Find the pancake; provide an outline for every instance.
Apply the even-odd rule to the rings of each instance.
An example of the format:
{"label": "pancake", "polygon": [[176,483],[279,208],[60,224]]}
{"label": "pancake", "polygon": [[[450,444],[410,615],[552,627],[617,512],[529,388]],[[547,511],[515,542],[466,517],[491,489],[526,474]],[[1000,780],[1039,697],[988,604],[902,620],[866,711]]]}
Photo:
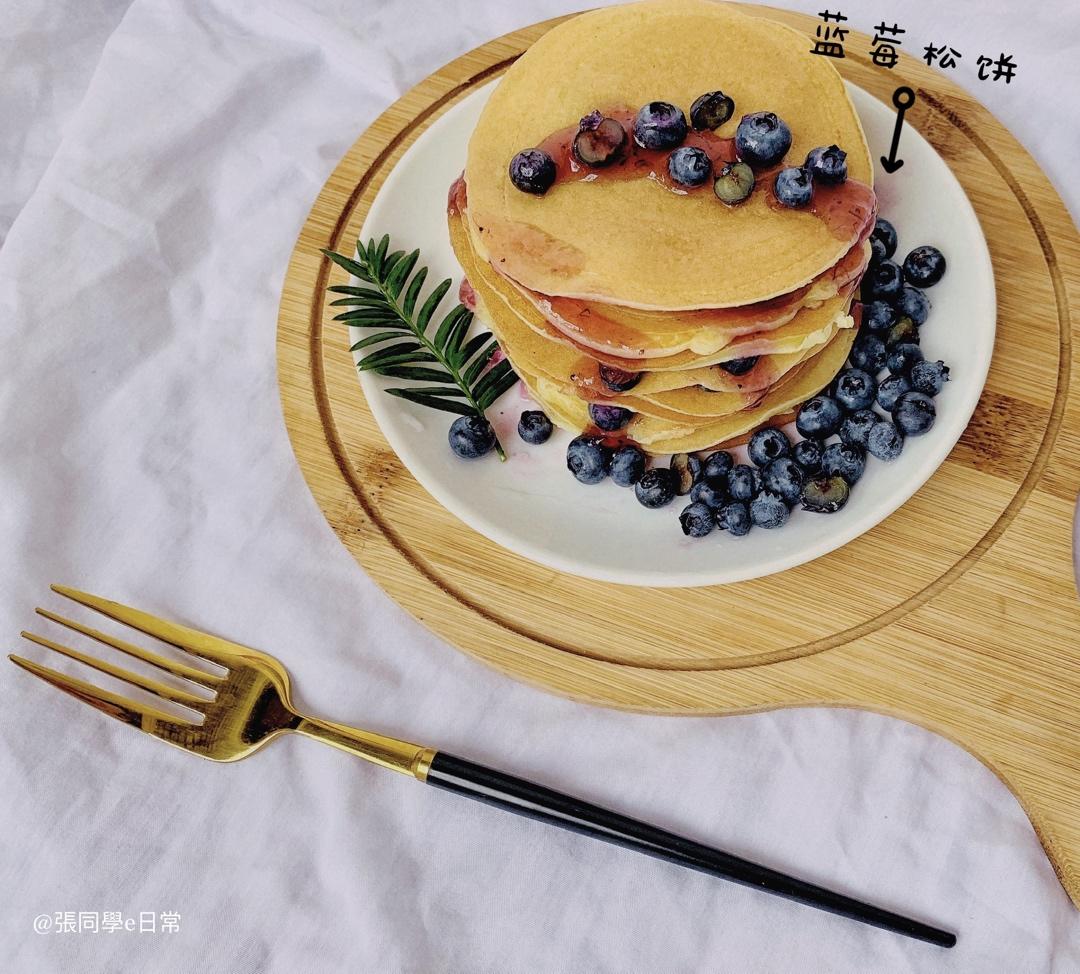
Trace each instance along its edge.
{"label": "pancake", "polygon": [[[533,304],[496,272],[473,249],[470,237],[465,231],[460,210],[453,207],[448,215],[451,244],[470,284],[484,299],[490,323],[497,336],[511,343],[526,343],[516,323],[523,323],[548,345],[560,344],[579,357],[585,357],[627,371],[677,371],[713,366],[720,362],[751,356],[798,354],[826,342],[837,328],[849,328],[854,323],[848,313],[853,284],[847,286],[840,294],[816,307],[802,309],[790,322],[772,331],[739,337],[728,346],[709,355],[700,355],[686,351],[656,358],[629,358],[598,352],[594,349],[582,347],[552,326]],[[532,357],[537,361],[552,353],[537,345]]]}
{"label": "pancake", "polygon": [[627,434],[650,454],[701,451],[731,440],[782,414],[789,412],[828,385],[846,361],[855,337],[855,330],[848,329],[840,332],[824,349],[794,370],[756,406],[724,418],[717,422],[700,425],[687,424],[681,427],[674,427],[668,422],[640,415],[632,420],[627,428]]}
{"label": "pancake", "polygon": [[[760,405],[769,395],[794,380],[799,373],[798,364],[769,388],[752,393],[744,393],[739,396],[729,393],[712,392],[699,386],[693,386],[670,391],[652,396],[628,395],[611,401],[643,415],[696,426],[713,422],[717,419],[745,409],[750,409]],[[825,353],[836,338],[832,338],[829,342],[803,353],[804,360],[811,360]],[[846,343],[846,338],[840,338],[840,348]],[[740,398],[743,404],[736,406]]]}
{"label": "pancake", "polygon": [[[500,299],[481,281],[475,285],[478,315],[491,329],[515,365],[536,376],[543,376],[563,386],[569,386],[578,398],[616,403],[650,415],[665,415],[664,410],[701,415],[721,415],[742,408],[761,397],[754,394],[764,392],[819,346],[815,345],[784,355],[761,355],[752,370],[741,376],[731,375],[717,366],[659,373],[644,372],[636,385],[622,393],[614,392],[602,383],[596,361],[565,344],[545,337],[527,326],[507,309],[498,309]],[[832,327],[821,344],[833,336],[838,328]],[[452,217],[451,234],[461,233],[460,226],[454,229]]]}
{"label": "pancake", "polygon": [[[741,375],[733,375],[716,365],[679,370],[643,372],[640,380],[633,390],[635,394],[646,398],[671,391],[676,391],[696,386],[711,392],[756,391],[772,386],[784,375],[816,350],[815,346],[808,349],[792,353],[761,356],[749,371]],[[831,339],[835,332],[831,332],[826,340]]]}
{"label": "pancake", "polygon": [[515,366],[518,375],[533,399],[539,405],[554,424],[575,435],[579,434],[591,424],[586,404],[575,396],[568,395],[548,380],[533,375]]}
{"label": "pancake", "polygon": [[[843,336],[839,336],[835,348],[826,350],[817,363],[813,359],[753,407],[720,418],[698,422],[641,415],[633,420],[627,430],[627,435],[649,453],[655,455],[677,452],[695,452],[735,442],[771,420],[787,422],[793,417],[793,408],[826,385],[840,362],[845,359],[851,343]],[[592,426],[586,404],[565,388],[545,378],[531,375],[523,370],[522,378],[534,399],[557,424],[576,435]],[[648,444],[637,438],[643,435],[653,438]]]}
{"label": "pancake", "polygon": [[645,311],[618,305],[543,295],[511,282],[534,305],[553,327],[582,347],[619,356],[659,356],[685,350],[698,354],[710,354],[723,348],[738,336],[771,330],[789,322],[803,307],[814,307],[835,296],[847,285],[861,278],[872,253],[866,238],[873,225],[869,222],[856,245],[832,268],[804,287],[775,299],[741,307],[672,312]]}
{"label": "pancake", "polygon": [[[498,326],[482,293],[478,291],[476,299],[476,315],[491,327],[501,347],[519,374],[525,373],[548,384],[549,389],[557,389],[565,396],[579,399],[586,404],[591,401],[612,403],[645,415],[678,423],[685,423],[689,415],[704,416],[715,419],[749,407],[759,401],[767,392],[766,386],[754,391],[735,391],[716,392],[700,389],[687,389],[659,392],[646,398],[637,395],[638,387],[619,395],[598,387],[599,382],[592,386],[584,386],[577,381],[578,373],[587,373],[588,361],[552,343],[546,343],[527,328],[519,326],[519,335],[513,340]],[[561,351],[564,356],[560,365],[559,358],[545,354],[553,350]],[[667,401],[677,393],[685,393],[672,402]]]}
{"label": "pancake", "polygon": [[812,147],[837,143],[848,153],[849,189],[872,185],[871,161],[862,128],[841,79],[829,59],[809,55],[807,37],[787,27],[708,0],[651,0],[581,14],[540,37],[510,68],[486,104],[468,145],[465,176],[479,253],[520,284],[541,294],[595,300],[660,311],[740,306],[768,300],[804,286],[836,264],[855,244],[866,220],[839,225],[813,211],[770,208],[762,186],[742,205],[726,208],[709,191],[675,194],[651,178],[562,180],[541,197],[519,191],[509,181],[508,164],[517,151],[534,146],[596,108],[610,110],[665,99],[687,110],[696,96],[719,87],[735,100],[735,115],[717,133],[730,137],[743,114],[772,111],[789,123],[794,139],[786,160],[800,162]]}
{"label": "pancake", "polygon": [[[657,416],[642,414],[635,417],[626,428],[626,435],[650,454],[659,455],[680,452],[697,452],[732,442],[772,420],[787,422],[795,408],[827,385],[846,361],[854,340],[854,331],[841,332],[824,348],[794,370],[754,405],[720,418],[700,418],[673,415]],[[591,427],[587,403],[576,396],[571,388],[543,376],[536,375],[514,364],[532,396],[554,422],[576,435]]]}

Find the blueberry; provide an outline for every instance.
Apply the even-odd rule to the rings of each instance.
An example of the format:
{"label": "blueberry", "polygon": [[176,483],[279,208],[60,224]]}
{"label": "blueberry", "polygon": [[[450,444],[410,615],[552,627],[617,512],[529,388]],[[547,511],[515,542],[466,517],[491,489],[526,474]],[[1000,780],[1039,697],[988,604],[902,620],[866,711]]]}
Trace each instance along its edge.
{"label": "blueberry", "polygon": [[716,513],[715,518],[718,529],[729,532],[733,536],[738,537],[745,536],[750,530],[752,526],[750,514],[746,502],[734,501],[723,506]]}
{"label": "blueberry", "polygon": [[837,400],[827,395],[819,394],[806,401],[798,410],[796,421],[796,427],[801,436],[824,439],[837,432],[843,417],[843,412]]}
{"label": "blueberry", "polygon": [[641,378],[641,373],[624,370],[602,363],[599,366],[599,373],[602,383],[612,392],[625,392],[637,385]]}
{"label": "blueberry", "polygon": [[865,449],[870,431],[879,420],[879,415],[869,408],[863,408],[852,413],[845,418],[840,429],[840,438],[843,443]]}
{"label": "blueberry", "polygon": [[892,422],[887,420],[880,420],[871,429],[867,441],[867,449],[870,454],[883,461],[890,461],[896,459],[903,450],[903,436]]}
{"label": "blueberry", "polygon": [[633,415],[632,411],[623,407],[609,405],[598,403],[590,403],[588,409],[590,417],[595,425],[600,429],[606,432],[611,432],[619,430],[626,426]]}
{"label": "blueberry", "polygon": [[876,379],[866,371],[854,368],[849,368],[842,371],[836,379],[834,397],[844,409],[851,411],[861,410],[870,406],[874,401],[877,389]]}
{"label": "blueberry", "polygon": [[912,366],[909,376],[913,390],[935,397],[941,390],[945,382],[949,380],[950,369],[942,360],[936,362],[920,361]]}
{"label": "blueberry", "polygon": [[596,484],[603,480],[609,472],[612,459],[612,451],[598,437],[581,435],[571,441],[567,449],[567,467],[579,482],[586,484]]}
{"label": "blueberry", "polygon": [[639,502],[644,506],[651,509],[659,508],[671,503],[676,495],[676,477],[670,469],[661,467],[648,469],[634,486],[635,494]]}
{"label": "blueberry", "polygon": [[888,259],[886,252],[885,244],[879,238],[871,237],[870,241],[871,247],[871,256],[869,262],[871,266]]}
{"label": "blueberry", "polygon": [[610,463],[610,474],[613,481],[620,487],[629,487],[634,485],[644,474],[646,467],[646,457],[642,450],[632,444],[624,444],[613,451]]}
{"label": "blueberry", "polygon": [[733,467],[727,476],[728,493],[733,500],[740,501],[749,501],[759,493],[761,487],[760,474],[756,468],[744,464],[740,464]]}
{"label": "blueberry", "polygon": [[881,300],[875,300],[863,305],[862,326],[870,330],[878,333],[886,332],[894,326],[898,317],[898,313],[892,304]]}
{"label": "blueberry", "polygon": [[734,460],[731,454],[725,451],[716,451],[706,457],[703,464],[702,476],[705,480],[725,478],[734,465]]}
{"label": "blueberry", "polygon": [[850,356],[850,361],[853,366],[863,370],[872,375],[876,375],[885,367],[886,353],[886,346],[883,340],[875,334],[867,332],[859,335],[854,344]]}
{"label": "blueberry", "polygon": [[672,455],[670,467],[676,478],[676,491],[679,496],[687,495],[700,474],[702,466],[701,462],[697,457],[684,453]]}
{"label": "blueberry", "polygon": [[726,479],[713,479],[705,478],[696,483],[691,489],[690,494],[691,501],[704,503],[713,508],[718,508],[724,505],[727,499]]}
{"label": "blueberry", "polygon": [[920,344],[920,336],[919,329],[909,317],[900,317],[895,325],[891,328],[886,337],[886,343],[889,348],[901,343],[908,343],[916,345]]}
{"label": "blueberry", "polygon": [[898,398],[910,390],[911,386],[907,376],[891,374],[880,381],[878,386],[877,403],[886,411],[891,412]]}
{"label": "blueberry", "polygon": [[813,180],[808,169],[799,167],[790,167],[779,170],[774,180],[774,193],[778,202],[790,208],[799,208],[807,206],[812,201],[814,189]]}
{"label": "blueberry", "polygon": [[894,301],[895,308],[898,315],[910,318],[917,327],[924,324],[929,314],[931,304],[924,292],[913,286],[905,283],[900,294]]}
{"label": "blueberry", "polygon": [[886,364],[891,373],[902,375],[908,375],[912,367],[923,360],[923,354],[919,345],[909,342],[901,342],[888,349],[886,360]]}
{"label": "blueberry", "polygon": [[708,180],[712,173],[712,161],[706,152],[698,147],[682,146],[673,151],[668,159],[668,172],[673,181],[684,186],[693,187],[702,185]]}
{"label": "blueberry", "polygon": [[765,467],[762,473],[762,481],[764,489],[782,498],[789,506],[795,504],[799,500],[806,477],[805,471],[791,457],[780,457]]}
{"label": "blueberry", "polygon": [[933,286],[941,280],[946,270],[946,261],[941,252],[933,246],[924,245],[915,248],[908,254],[903,263],[903,273],[906,280],[915,287],[922,288]]}
{"label": "blueberry", "polygon": [[862,295],[869,300],[891,300],[900,295],[903,283],[901,268],[894,262],[890,260],[885,260],[869,268],[864,275],[862,283]]}
{"label": "blueberry", "polygon": [[752,166],[762,168],[774,165],[781,160],[790,147],[792,139],[791,131],[786,123],[770,112],[759,112],[743,116],[738,125],[735,137],[735,146],[739,158]]}
{"label": "blueberry", "polygon": [[713,185],[715,195],[722,202],[730,206],[740,204],[751,195],[755,185],[755,176],[750,166],[744,162],[724,163],[717,173]]}
{"label": "blueberry", "polygon": [[850,489],[848,483],[839,475],[815,477],[805,484],[802,496],[802,506],[804,510],[814,513],[834,513],[845,506],[850,495]]}
{"label": "blueberry", "polygon": [[790,454],[790,442],[785,434],[779,429],[775,427],[765,427],[756,431],[750,438],[748,444],[748,455],[751,461],[759,467],[763,467],[776,458]]}
{"label": "blueberry", "polygon": [[682,143],[688,132],[688,125],[684,114],[681,109],[674,105],[663,101],[655,101],[647,104],[638,111],[633,123],[634,141],[643,148],[657,150],[671,149]]}
{"label": "blueberry", "polygon": [[729,374],[735,376],[740,376],[745,374],[754,368],[758,361],[759,356],[750,356],[745,358],[734,359],[719,363],[719,367]]}
{"label": "blueberry", "polygon": [[824,184],[836,184],[843,183],[847,178],[846,152],[834,144],[826,147],[818,147],[811,150],[808,154],[804,164],[814,179]]}
{"label": "blueberry", "polygon": [[752,523],[760,528],[773,529],[781,527],[787,522],[790,512],[788,506],[782,498],[769,492],[762,492],[750,503],[750,515]]}
{"label": "blueberry", "polygon": [[521,191],[542,196],[555,182],[557,171],[555,163],[551,156],[539,149],[533,148],[518,152],[510,162],[509,171],[510,179],[514,186]]}
{"label": "blueberry", "polygon": [[865,452],[860,446],[840,442],[831,444],[827,447],[823,457],[822,474],[828,477],[841,476],[849,485],[854,485],[861,477],[865,468]]}
{"label": "blueberry", "polygon": [[712,532],[715,526],[715,520],[713,509],[704,503],[695,502],[683,509],[679,516],[679,520],[684,534],[690,537],[701,538]]}
{"label": "blueberry", "polygon": [[809,475],[820,471],[824,449],[824,441],[817,439],[803,439],[792,446],[792,457]]}
{"label": "blueberry", "polygon": [[581,119],[578,132],[573,141],[573,153],[581,162],[594,167],[604,167],[618,160],[623,154],[627,141],[627,134],[622,124],[615,119],[603,116],[599,111],[595,111]]}
{"label": "blueberry", "polygon": [[691,124],[695,130],[714,130],[720,127],[732,117],[735,107],[733,99],[726,95],[721,90],[715,90],[701,95],[695,99],[690,108],[690,118]]}
{"label": "blueberry", "polygon": [[543,411],[537,410],[522,411],[518,425],[518,433],[521,439],[530,444],[537,445],[545,443],[553,433],[553,424]]}
{"label": "blueberry", "polygon": [[457,418],[450,426],[448,435],[449,445],[456,455],[464,459],[476,459],[483,456],[492,450],[496,443],[496,435],[489,421],[481,416],[470,415]]}
{"label": "blueberry", "polygon": [[936,410],[933,399],[925,393],[914,391],[908,391],[899,396],[892,411],[894,422],[904,436],[921,435],[930,430],[934,423],[936,415]]}
{"label": "blueberry", "polygon": [[882,217],[878,217],[875,222],[875,226],[871,234],[871,240],[880,240],[885,248],[885,257],[890,258],[895,254],[897,247],[898,239],[896,230],[890,222]]}

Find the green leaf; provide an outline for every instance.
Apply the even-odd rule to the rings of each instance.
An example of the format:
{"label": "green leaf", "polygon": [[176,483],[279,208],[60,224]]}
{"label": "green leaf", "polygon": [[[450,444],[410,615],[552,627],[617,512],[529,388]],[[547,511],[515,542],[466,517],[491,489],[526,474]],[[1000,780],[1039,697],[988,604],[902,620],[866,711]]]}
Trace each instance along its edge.
{"label": "green leaf", "polygon": [[432,408],[461,415],[476,415],[475,409],[468,404],[425,393],[418,393],[409,388],[392,388],[384,390],[389,394]]}
{"label": "green leaf", "polygon": [[381,361],[398,358],[402,356],[408,356],[424,354],[429,356],[429,360],[434,360],[434,357],[424,350],[423,346],[413,341],[401,341],[391,345],[385,345],[365,356],[359,366],[365,369],[375,368]]}
{"label": "green leaf", "polygon": [[474,316],[472,312],[467,311],[456,323],[447,340],[446,351],[453,367],[459,370],[464,362],[461,352],[462,343],[471,327]]}
{"label": "green leaf", "polygon": [[329,250],[323,249],[322,253],[332,261],[340,266],[354,276],[364,280],[371,280],[371,279],[365,267],[354,260]]}
{"label": "green leaf", "polygon": [[515,385],[518,381],[518,376],[512,371],[506,375],[497,383],[478,398],[478,404],[482,410],[487,410],[490,406]]}
{"label": "green leaf", "polygon": [[400,317],[394,309],[384,307],[365,306],[348,311],[338,313],[332,320],[349,322],[356,321],[366,321],[370,322],[383,321],[387,322],[400,321]]}
{"label": "green leaf", "polygon": [[377,276],[378,279],[385,284],[386,277],[391,271],[393,267],[404,255],[404,251],[399,251],[393,252],[385,257],[383,264]]}
{"label": "green leaf", "polygon": [[402,309],[406,317],[412,318],[415,308],[416,302],[427,276],[428,271],[426,267],[422,267],[412,278],[402,300]]}
{"label": "green leaf", "polygon": [[417,363],[434,362],[438,360],[429,353],[403,353],[399,355],[380,358],[378,362],[372,364],[367,362],[367,355],[356,366],[359,371],[370,371],[382,374],[384,369],[393,366],[409,366]]}
{"label": "green leaf", "polygon": [[508,358],[504,359],[488,370],[474,387],[473,392],[478,401],[482,399],[490,389],[495,387],[508,375],[513,374],[513,368]]}
{"label": "green leaf", "polygon": [[438,386],[408,387],[411,392],[443,396],[444,397],[461,398],[466,396],[465,392],[459,388],[453,385],[442,385]]}
{"label": "green leaf", "polygon": [[449,339],[459,321],[464,315],[469,314],[468,310],[464,305],[458,304],[449,312],[440,324],[432,341],[438,349],[445,350]]}
{"label": "green leaf", "polygon": [[350,346],[350,351],[355,351],[392,339],[398,339],[401,337],[399,331],[389,331],[374,334],[364,338]]}
{"label": "green leaf", "polygon": [[[461,377],[467,386],[472,387],[497,349],[499,344],[491,337],[490,333],[483,333],[470,340],[470,345],[474,343],[479,339],[481,343],[490,339],[490,343],[471,363]],[[468,357],[463,354],[463,360],[467,361]]]}
{"label": "green leaf", "polygon": [[419,257],[419,250],[415,250],[396,262],[392,270],[387,276],[385,282],[386,289],[395,299],[399,297],[405,282],[415,266]]}
{"label": "green leaf", "polygon": [[[419,381],[453,383],[453,378],[451,374],[441,369],[421,366],[399,365],[392,366],[381,366],[378,371],[382,375],[395,378],[409,379]],[[466,394],[462,390],[458,390],[458,394],[462,395]]]}
{"label": "green leaf", "polygon": [[421,334],[425,332],[434,312],[452,284],[451,279],[445,279],[429,295],[416,318],[416,331]]}
{"label": "green leaf", "polygon": [[376,246],[373,237],[369,243],[369,252],[370,254],[369,263],[373,270],[377,275],[381,273],[389,246],[390,242],[389,234],[385,234]]}
{"label": "green leaf", "polygon": [[360,297],[376,299],[385,303],[385,296],[379,291],[370,287],[360,288],[349,285],[334,285],[327,288],[328,292],[339,293]]}
{"label": "green leaf", "polygon": [[381,307],[385,306],[385,298],[381,295],[371,298],[346,297],[329,302],[329,307]]}
{"label": "green leaf", "polygon": [[481,332],[469,339],[465,345],[461,350],[460,355],[462,364],[468,362],[484,344],[488,342],[491,338],[490,332]]}
{"label": "green leaf", "polygon": [[396,337],[403,338],[409,334],[408,326],[403,322],[392,322],[376,320],[372,322],[341,322],[342,325],[346,325],[351,328],[396,328],[401,334]]}

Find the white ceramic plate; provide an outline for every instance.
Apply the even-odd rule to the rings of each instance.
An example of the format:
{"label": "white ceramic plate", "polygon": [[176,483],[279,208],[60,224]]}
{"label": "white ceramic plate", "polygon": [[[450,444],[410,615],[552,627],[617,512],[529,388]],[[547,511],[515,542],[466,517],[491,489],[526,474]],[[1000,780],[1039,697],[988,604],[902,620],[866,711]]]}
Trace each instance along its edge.
{"label": "white ceramic plate", "polygon": [[[385,395],[381,389],[401,382],[363,373],[361,382],[374,416],[403,463],[438,501],[467,524],[503,547],[553,568],[584,577],[632,585],[682,587],[728,583],[762,576],[804,563],[836,549],[876,525],[911,497],[945,459],[968,423],[985,383],[995,339],[995,293],[991,259],[974,211],[948,166],[913,128],[905,126],[899,151],[906,164],[895,174],[875,173],[881,214],[892,221],[900,234],[899,259],[917,244],[934,244],[948,257],[948,274],[928,292],[934,308],[922,332],[922,347],[928,360],[944,359],[951,367],[951,379],[937,399],[937,421],[930,433],[909,439],[900,459],[888,464],[868,458],[867,470],[843,511],[827,516],[796,510],[782,530],[754,529],[742,539],[718,531],[699,541],[683,537],[676,516],[689,499],[681,498],[659,512],[642,508],[632,492],[607,481],[590,487],[579,484],[565,468],[565,450],[571,436],[559,430],[544,446],[527,446],[515,434],[518,415],[531,404],[516,387],[488,413],[510,458],[502,464],[493,453],[479,461],[461,461],[447,448],[447,430],[454,417]],[[398,248],[419,247],[431,281],[462,276],[448,241],[445,210],[448,187],[464,166],[467,141],[494,82],[457,104],[429,128],[404,155],[379,192],[363,228],[363,239],[388,233]],[[875,158],[888,150],[895,110],[852,85],[850,90]]]}

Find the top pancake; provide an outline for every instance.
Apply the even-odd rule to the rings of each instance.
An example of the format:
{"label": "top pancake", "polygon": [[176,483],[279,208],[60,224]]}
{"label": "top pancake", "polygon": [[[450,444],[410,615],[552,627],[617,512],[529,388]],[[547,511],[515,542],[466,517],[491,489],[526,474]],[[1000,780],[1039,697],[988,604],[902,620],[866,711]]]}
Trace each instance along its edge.
{"label": "top pancake", "polygon": [[854,244],[858,233],[840,238],[809,211],[770,209],[761,185],[743,205],[727,208],[707,188],[685,195],[674,194],[650,179],[560,181],[541,197],[516,190],[507,176],[510,158],[597,108],[637,107],[654,100],[669,100],[687,112],[697,95],[720,88],[735,100],[735,113],[718,134],[731,136],[743,114],[772,110],[789,124],[794,140],[784,162],[799,165],[812,147],[836,143],[848,153],[849,178],[871,184],[872,167],[862,128],[841,79],[829,60],[809,54],[809,39],[787,27],[708,0],[651,0],[582,14],[548,32],[514,63],[492,94],[469,141],[466,168],[470,220],[480,252],[522,285],[543,294],[598,300],[657,310],[731,307],[769,299],[794,290],[833,266]]}

